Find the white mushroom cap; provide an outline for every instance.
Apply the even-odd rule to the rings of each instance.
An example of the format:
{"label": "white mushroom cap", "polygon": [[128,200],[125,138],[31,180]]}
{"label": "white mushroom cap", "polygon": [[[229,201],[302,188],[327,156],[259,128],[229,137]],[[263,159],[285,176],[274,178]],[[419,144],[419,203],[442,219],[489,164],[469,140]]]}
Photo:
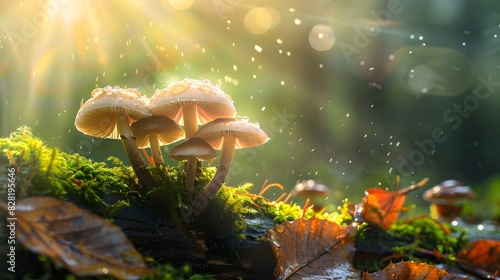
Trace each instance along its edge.
{"label": "white mushroom cap", "polygon": [[204,190],[200,198],[195,201],[195,207],[203,207],[202,197],[206,197],[210,200],[213,199],[220,188],[227,174],[233,158],[235,148],[247,148],[261,145],[267,142],[269,138],[265,132],[256,124],[248,122],[247,118],[221,118],[210,122],[201,127],[194,136],[201,138],[215,148],[222,150],[218,167],[216,173]]}
{"label": "white mushroom cap", "polygon": [[131,125],[131,129],[136,139],[137,144],[139,148],[145,148],[150,146],[150,141],[149,134],[157,134],[159,145],[166,145],[177,141],[184,138],[184,132],[180,126],[175,122],[171,119],[166,117],[160,116],[153,116],[141,119],[135,122]]}
{"label": "white mushroom cap", "polygon": [[248,121],[246,117],[241,118],[220,118],[210,122],[201,127],[194,136],[201,138],[211,145],[215,149],[222,149],[224,138],[235,138],[235,144],[234,148],[238,149],[243,148],[247,148],[261,145],[267,142],[269,139],[268,135],[261,129],[259,125]]}
{"label": "white mushroom cap", "polygon": [[190,138],[196,131],[198,126],[218,118],[234,117],[236,114],[236,110],[229,95],[223,92],[219,85],[213,85],[207,80],[200,81],[186,78],[186,79],[172,83],[165,88],[156,92],[151,99],[149,110],[155,115],[160,115],[168,117],[185,126],[186,134],[186,138]]}
{"label": "white mushroom cap", "polygon": [[187,191],[184,198],[185,205],[191,205],[192,201],[192,197],[194,184],[195,180],[197,160],[209,160],[215,158],[217,155],[214,149],[210,145],[200,138],[192,137],[172,149],[169,156],[173,159],[179,161],[183,160],[187,160],[186,177],[185,186]]}
{"label": "white mushroom cap", "polygon": [[169,156],[173,159],[179,161],[183,160],[187,160],[191,157],[194,157],[200,160],[208,160],[213,159],[218,156],[215,151],[207,142],[200,138],[192,137],[183,142],[172,149]]}
{"label": "white mushroom cap", "polygon": [[142,96],[138,90],[134,89],[124,89],[117,87],[113,88],[109,86],[104,88],[98,88],[93,91],[90,99],[82,105],[77,114],[75,121],[75,125],[78,130],[84,133],[95,137],[121,139],[128,157],[141,185],[146,186],[151,186],[156,183],[149,172],[144,168],[145,163],[139,152],[134,136],[130,128],[130,123],[136,120],[148,117],[152,115],[147,108],[149,101],[146,97]]}
{"label": "white mushroom cap", "polygon": [[120,135],[117,130],[116,125],[119,117],[121,121],[126,120],[127,124],[132,120],[137,120],[153,115],[148,111],[147,107],[149,103],[147,98],[141,95],[139,91],[135,89],[129,89],[105,87],[106,88],[97,88],[92,91],[91,98],[82,105],[77,114],[75,121],[76,128],[83,133],[91,136],[103,138],[108,137],[118,139]]}

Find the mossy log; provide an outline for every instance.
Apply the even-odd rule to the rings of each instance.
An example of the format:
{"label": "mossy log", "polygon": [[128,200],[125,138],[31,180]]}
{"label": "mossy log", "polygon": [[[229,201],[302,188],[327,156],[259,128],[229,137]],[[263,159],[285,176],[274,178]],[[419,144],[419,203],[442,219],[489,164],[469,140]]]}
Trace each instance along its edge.
{"label": "mossy log", "polygon": [[170,215],[162,215],[146,207],[132,205],[132,207],[121,208],[114,216],[113,221],[120,226],[138,250],[146,257],[151,258],[160,264],[168,263],[178,267],[186,263],[190,265],[194,273],[213,275],[217,279],[275,279],[273,272],[276,263],[270,245],[266,242],[258,239],[266,235],[267,230],[275,226],[275,222],[267,216],[246,218],[246,223],[253,226],[247,226],[243,233],[245,238],[237,241],[234,235],[227,236],[228,232],[222,223],[202,223],[207,220],[209,212],[203,215],[196,221],[188,225],[184,224]]}

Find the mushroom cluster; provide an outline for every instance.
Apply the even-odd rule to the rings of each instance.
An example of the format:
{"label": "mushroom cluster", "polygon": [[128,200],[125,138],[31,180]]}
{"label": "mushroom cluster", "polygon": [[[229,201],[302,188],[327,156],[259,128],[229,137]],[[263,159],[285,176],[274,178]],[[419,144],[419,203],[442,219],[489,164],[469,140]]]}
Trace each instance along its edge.
{"label": "mushroom cluster", "polygon": [[[165,164],[159,145],[167,145],[185,138],[186,140],[172,149],[169,155],[171,159],[186,161],[186,174],[184,203],[189,207],[189,211],[181,214],[187,219],[201,212],[215,196],[222,185],[228,172],[235,149],[252,147],[264,144],[269,138],[259,125],[249,122],[247,118],[236,117],[236,111],[231,98],[217,85],[213,85],[207,80],[186,79],[170,83],[165,89],[157,90],[151,98],[145,97],[136,89],[113,87],[98,88],[93,91],[90,99],[83,104],[77,114],[75,121],[76,128],[83,133],[95,137],[121,139],[128,158],[142,187],[150,187],[157,184],[146,168],[147,165],[140,153],[139,148],[151,147],[154,165]],[[215,149],[222,150],[217,171],[211,181],[193,202],[193,192],[196,176],[196,169],[200,160],[214,159],[217,155]]]}

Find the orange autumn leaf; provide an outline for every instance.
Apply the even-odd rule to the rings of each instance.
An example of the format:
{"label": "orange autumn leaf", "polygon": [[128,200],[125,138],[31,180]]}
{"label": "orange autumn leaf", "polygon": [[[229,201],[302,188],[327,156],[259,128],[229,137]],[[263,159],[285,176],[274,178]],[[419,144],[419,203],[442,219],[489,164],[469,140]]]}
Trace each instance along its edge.
{"label": "orange autumn leaf", "polygon": [[500,268],[500,241],[496,240],[477,240],[464,248],[457,254],[457,261],[462,268],[485,279],[493,279],[499,276]]}
{"label": "orange autumn leaf", "polygon": [[454,276],[450,276],[447,271],[438,269],[433,265],[422,263],[417,263],[409,261],[404,261],[406,262],[391,263],[386,267],[382,270],[372,273],[363,272],[362,280],[375,280],[379,279],[392,280],[420,279],[424,280],[447,279],[468,279],[466,278],[461,278]]}
{"label": "orange autumn leaf", "polygon": [[[367,222],[379,225],[384,229],[389,229],[390,227],[398,217],[400,212],[403,207],[407,193],[421,187],[427,183],[428,178],[425,178],[418,183],[397,191],[390,191],[379,188],[370,188],[365,191],[366,196],[364,198],[362,204],[361,217]],[[399,177],[397,177],[398,183],[399,181]]]}

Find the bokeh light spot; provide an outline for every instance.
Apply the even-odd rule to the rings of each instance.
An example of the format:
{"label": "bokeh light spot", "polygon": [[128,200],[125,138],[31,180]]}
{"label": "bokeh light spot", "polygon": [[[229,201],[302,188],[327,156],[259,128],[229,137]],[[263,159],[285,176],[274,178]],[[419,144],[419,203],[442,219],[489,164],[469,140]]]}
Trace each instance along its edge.
{"label": "bokeh light spot", "polygon": [[278,24],[280,19],[280,15],[274,8],[270,7],[257,7],[249,10],[244,19],[244,23],[247,30],[253,34],[264,34],[269,30],[273,28]]}
{"label": "bokeh light spot", "polygon": [[312,29],[309,34],[309,42],[312,48],[318,51],[326,51],[332,48],[335,42],[335,38],[333,32],[333,31],[329,26],[323,25],[317,25],[312,28]]}
{"label": "bokeh light spot", "polygon": [[169,4],[174,8],[178,10],[184,10],[189,8],[193,5],[194,1],[195,0],[168,0]]}

